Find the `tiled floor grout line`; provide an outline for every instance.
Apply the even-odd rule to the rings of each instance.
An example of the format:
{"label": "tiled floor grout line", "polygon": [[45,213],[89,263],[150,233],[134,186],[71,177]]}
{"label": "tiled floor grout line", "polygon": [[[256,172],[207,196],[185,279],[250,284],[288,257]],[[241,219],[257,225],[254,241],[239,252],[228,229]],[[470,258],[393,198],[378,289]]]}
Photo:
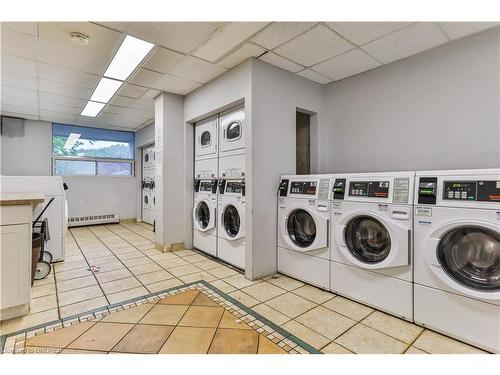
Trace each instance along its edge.
{"label": "tiled floor grout line", "polygon": [[129,230],[138,235],[148,240],[153,242],[154,241],[149,238],[144,236],[140,233],[135,231],[130,228],[129,228],[121,223],[118,224],[123,227],[124,227],[124,228]]}
{"label": "tiled floor grout line", "polygon": [[[74,236],[72,231],[70,229],[69,233],[70,232],[72,236],[75,241],[78,248],[81,251],[82,255],[87,263],[90,271],[96,280],[97,284],[103,295],[108,305],[110,305],[110,302],[105,293],[96,276],[94,271],[93,271],[88,259],[85,255],[76,237]],[[60,313],[60,308],[59,310],[59,315]],[[84,301],[80,301],[78,302],[82,302]],[[90,299],[85,300],[86,301]],[[92,299],[95,297],[91,298]]]}
{"label": "tiled floor grout line", "polygon": [[[144,284],[139,280],[135,274],[131,272],[127,265],[120,259],[114,251],[103,242],[102,241],[94,232],[91,227],[89,227],[89,231],[91,231],[99,240],[118,260],[132,275],[140,284],[144,288],[149,291],[145,284]],[[106,227],[109,231],[113,233],[132,246],[138,251],[145,255],[145,254],[129,242],[121,237],[120,235],[116,233],[111,230],[106,226]],[[131,289],[126,289],[128,290],[133,289],[135,288],[129,288]],[[120,291],[116,293],[119,293],[123,291]],[[150,260],[152,259],[148,257]],[[127,278],[129,277],[131,276],[127,276]],[[113,280],[111,281],[115,281],[117,280]],[[103,292],[104,294],[104,289]],[[109,293],[112,294],[114,293]]]}
{"label": "tiled floor grout line", "polygon": [[219,319],[217,326],[216,325],[215,330],[214,335],[213,335],[209,345],[206,353],[209,353],[216,335],[217,333],[217,329],[218,329],[224,315],[225,310],[226,311],[223,307],[223,311],[220,318]]}

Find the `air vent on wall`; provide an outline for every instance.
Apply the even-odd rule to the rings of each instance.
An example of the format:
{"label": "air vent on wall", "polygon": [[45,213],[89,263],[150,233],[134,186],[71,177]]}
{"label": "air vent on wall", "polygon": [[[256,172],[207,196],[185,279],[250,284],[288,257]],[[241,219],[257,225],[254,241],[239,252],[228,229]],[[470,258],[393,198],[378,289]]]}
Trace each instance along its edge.
{"label": "air vent on wall", "polygon": [[11,117],[7,116],[1,116],[1,135],[11,137],[24,137],[25,133],[25,124],[26,120],[22,118]]}
{"label": "air vent on wall", "polygon": [[71,227],[91,225],[101,224],[114,223],[119,223],[119,214],[107,214],[105,215],[95,215],[76,217],[72,217],[68,218],[68,226]]}

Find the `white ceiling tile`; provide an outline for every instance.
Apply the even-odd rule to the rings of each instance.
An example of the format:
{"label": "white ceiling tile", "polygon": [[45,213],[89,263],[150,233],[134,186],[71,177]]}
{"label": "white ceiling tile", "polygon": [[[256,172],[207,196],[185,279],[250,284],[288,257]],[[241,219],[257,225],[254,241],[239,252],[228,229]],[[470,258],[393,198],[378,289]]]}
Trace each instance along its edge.
{"label": "white ceiling tile", "polygon": [[306,69],[304,70],[297,73],[297,74],[303,77],[308,79],[319,83],[324,84],[328,83],[332,81],[332,79],[326,77],[310,69]]}
{"label": "white ceiling tile", "polygon": [[[207,82],[221,74],[225,72],[227,69],[218,65],[211,63],[205,61],[191,56],[187,56],[183,61],[176,65],[176,67],[170,71],[170,74],[175,76],[199,83],[203,83]],[[151,86],[157,88],[159,87]]]}
{"label": "white ceiling tile", "polygon": [[65,84],[87,88],[94,89],[97,83],[100,78],[100,76],[62,67],[49,64],[45,63],[39,63],[39,75],[40,79],[63,83]]}
{"label": "white ceiling tile", "polygon": [[176,94],[184,95],[192,91],[201,86],[201,84],[196,82],[168,74],[164,74],[161,79],[156,82],[153,86],[153,88],[164,91]]}
{"label": "white ceiling tile", "polygon": [[335,80],[339,80],[380,66],[381,64],[377,61],[358,48],[359,49],[352,50],[321,63],[314,66],[311,69],[323,75]]}
{"label": "white ceiling tile", "polygon": [[214,62],[241,44],[261,30],[269,24],[268,22],[231,22],[222,29],[219,29],[207,42],[197,49],[192,55],[210,61]]}
{"label": "white ceiling tile", "polygon": [[227,68],[230,68],[242,62],[248,58],[252,57],[256,57],[262,54],[267,51],[265,49],[257,45],[251,43],[247,43],[242,46],[222,59],[217,64]]}
{"label": "white ceiling tile", "polygon": [[432,23],[418,23],[364,45],[362,49],[366,51],[380,61],[384,63],[389,63],[430,49],[438,46],[448,41],[448,39],[436,24]]}
{"label": "white ceiling tile", "polygon": [[70,96],[64,96],[53,94],[43,92],[39,92],[39,99],[40,103],[45,103],[65,105],[67,106],[83,108],[88,101],[85,99],[69,97]]}
{"label": "white ceiling tile", "polygon": [[144,67],[157,72],[163,73],[167,73],[172,69],[181,61],[182,61],[185,55],[160,47],[155,52],[147,62],[142,66]]}
{"label": "white ceiling tile", "polygon": [[38,116],[39,114],[39,109],[35,107],[27,107],[2,103],[1,106],[1,112],[17,113],[17,114],[33,116]]}
{"label": "white ceiling tile", "polygon": [[[41,22],[39,25],[40,61],[69,68],[80,71],[95,74],[102,74],[106,68],[118,43],[121,39],[122,35],[119,33],[91,23],[85,22]],[[89,44],[84,46],[73,43],[70,37],[71,32],[79,32],[89,36]]]}
{"label": "white ceiling tile", "polygon": [[134,99],[120,96],[121,95],[115,95],[112,99],[110,103],[114,105],[119,106],[126,107],[130,105],[134,102]]}
{"label": "white ceiling tile", "polygon": [[327,22],[328,27],[329,26],[337,32],[357,45],[361,45],[374,40],[410,25],[410,22]]}
{"label": "white ceiling tile", "polygon": [[40,92],[44,92],[46,93],[72,97],[75,98],[85,99],[89,98],[92,92],[91,89],[74,86],[67,85],[60,83],[44,80],[39,80],[39,88]]}
{"label": "white ceiling tile", "polygon": [[32,36],[36,36],[38,27],[36,22],[1,22],[1,25],[2,33],[4,29],[9,29],[15,31],[20,32],[31,35]]}
{"label": "white ceiling tile", "polygon": [[117,115],[118,114],[122,113],[125,109],[125,107],[116,106],[114,105],[108,104],[105,108],[105,112],[108,113]]}
{"label": "white ceiling tile", "polygon": [[122,85],[122,87],[118,90],[118,94],[122,96],[136,99],[142,96],[149,89],[147,88],[126,83]]}
{"label": "white ceiling tile", "polygon": [[52,103],[40,102],[39,106],[40,110],[50,111],[62,113],[62,114],[79,115],[82,111],[84,107],[82,106],[75,107],[73,106],[58,104]]}
{"label": "white ceiling tile", "polygon": [[274,51],[282,56],[305,66],[310,66],[322,61],[340,54],[354,48],[353,45],[341,37],[325,25],[320,25],[293,39],[279,47]]}
{"label": "white ceiling tile", "polygon": [[25,58],[35,60],[38,58],[38,47],[36,38],[33,36],[8,29],[3,29],[1,34],[1,38],[0,42],[2,54],[7,54]]}
{"label": "white ceiling tile", "polygon": [[311,22],[274,22],[254,37],[252,41],[268,49],[273,49],[309,29],[317,23]]}
{"label": "white ceiling tile", "polygon": [[33,60],[23,58],[9,55],[1,54],[1,68],[2,72],[6,72],[37,78],[37,73],[36,62]]}
{"label": "white ceiling tile", "polygon": [[16,117],[23,118],[27,120],[33,120],[37,121],[41,119],[40,118],[38,114],[32,115],[24,113],[11,112],[7,111],[3,110],[5,111],[0,111],[0,114],[6,116]]}
{"label": "white ceiling tile", "polygon": [[1,87],[2,91],[1,94],[2,96],[6,96],[14,98],[19,98],[28,100],[37,101],[38,99],[37,91],[29,90],[21,88],[9,86],[6,86],[2,85]]}
{"label": "white ceiling tile", "polygon": [[126,23],[100,23],[102,24],[125,32],[131,35],[176,51],[186,53],[192,50],[208,39],[210,35],[226,23],[216,22],[130,22]]}
{"label": "white ceiling tile", "polygon": [[40,119],[44,121],[58,122],[65,123],[73,124],[76,117],[77,116],[65,113],[61,113],[56,111],[52,111],[44,110],[40,109]]}
{"label": "white ceiling tile", "polygon": [[295,73],[301,70],[303,70],[304,67],[300,65],[286,59],[282,57],[271,52],[267,52],[266,54],[262,55],[259,59],[270,64],[281,68]]}
{"label": "white ceiling tile", "polygon": [[162,77],[162,74],[157,72],[142,68],[140,68],[129,81],[134,84],[146,87],[152,87],[152,85]]}
{"label": "white ceiling tile", "polygon": [[1,84],[4,85],[21,88],[36,91],[38,87],[38,82],[36,78],[20,75],[5,72],[1,72]]}
{"label": "white ceiling tile", "polygon": [[452,39],[456,39],[460,38],[482,31],[498,26],[500,23],[498,22],[441,22],[440,24],[448,36]]}
{"label": "white ceiling tile", "polygon": [[154,99],[142,98],[134,101],[130,106],[131,108],[135,108],[150,112],[150,113],[154,114]]}
{"label": "white ceiling tile", "polygon": [[158,90],[153,89],[149,89],[146,93],[141,96],[141,99],[147,99],[151,100],[153,99],[160,94],[160,91]]}
{"label": "white ceiling tile", "polygon": [[30,108],[34,108],[34,109],[38,108],[38,102],[37,100],[21,98],[19,97],[13,97],[7,96],[2,93],[2,95],[0,98],[0,103],[7,105],[18,106]]}

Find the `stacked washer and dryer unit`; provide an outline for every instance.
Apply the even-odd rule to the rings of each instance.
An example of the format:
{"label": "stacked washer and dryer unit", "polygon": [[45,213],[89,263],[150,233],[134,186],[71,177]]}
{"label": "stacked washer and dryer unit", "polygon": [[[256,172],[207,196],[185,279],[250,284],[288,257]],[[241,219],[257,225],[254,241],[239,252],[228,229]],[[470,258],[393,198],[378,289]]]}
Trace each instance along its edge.
{"label": "stacked washer and dryer unit", "polygon": [[142,202],[142,221],[154,226],[156,217],[156,205],[155,182],[155,144],[142,148],[142,180],[141,184]]}
{"label": "stacked washer and dryer unit", "polygon": [[195,192],[193,214],[194,233],[193,238],[194,247],[241,269],[245,269],[245,114],[243,108],[238,108],[195,124]]}
{"label": "stacked washer and dryer unit", "polygon": [[[482,170],[372,173],[307,176],[282,176],[279,189],[278,206],[278,271],[288,275],[437,331],[492,352],[500,353],[500,169]],[[326,195],[318,199],[317,187],[319,182],[329,180],[332,187],[329,209],[325,210]],[[329,273],[325,273],[325,263],[330,265]]]}

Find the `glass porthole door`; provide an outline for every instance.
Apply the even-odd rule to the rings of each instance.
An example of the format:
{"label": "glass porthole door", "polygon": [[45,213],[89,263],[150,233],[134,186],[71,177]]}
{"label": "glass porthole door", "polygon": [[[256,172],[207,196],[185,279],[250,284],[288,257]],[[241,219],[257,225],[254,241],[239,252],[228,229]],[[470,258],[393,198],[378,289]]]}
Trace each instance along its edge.
{"label": "glass porthole door", "polygon": [[344,236],[347,247],[351,255],[356,259],[361,262],[369,264],[374,264],[382,262],[389,256],[391,249],[391,238],[387,229],[380,221],[373,217],[369,216],[358,216],[349,221],[346,227]]}
{"label": "glass porthole door", "polygon": [[453,280],[460,285],[473,290],[483,292],[500,292],[500,234],[490,229],[477,226],[461,226],[448,231],[439,242],[436,251],[438,261],[445,273]]}

